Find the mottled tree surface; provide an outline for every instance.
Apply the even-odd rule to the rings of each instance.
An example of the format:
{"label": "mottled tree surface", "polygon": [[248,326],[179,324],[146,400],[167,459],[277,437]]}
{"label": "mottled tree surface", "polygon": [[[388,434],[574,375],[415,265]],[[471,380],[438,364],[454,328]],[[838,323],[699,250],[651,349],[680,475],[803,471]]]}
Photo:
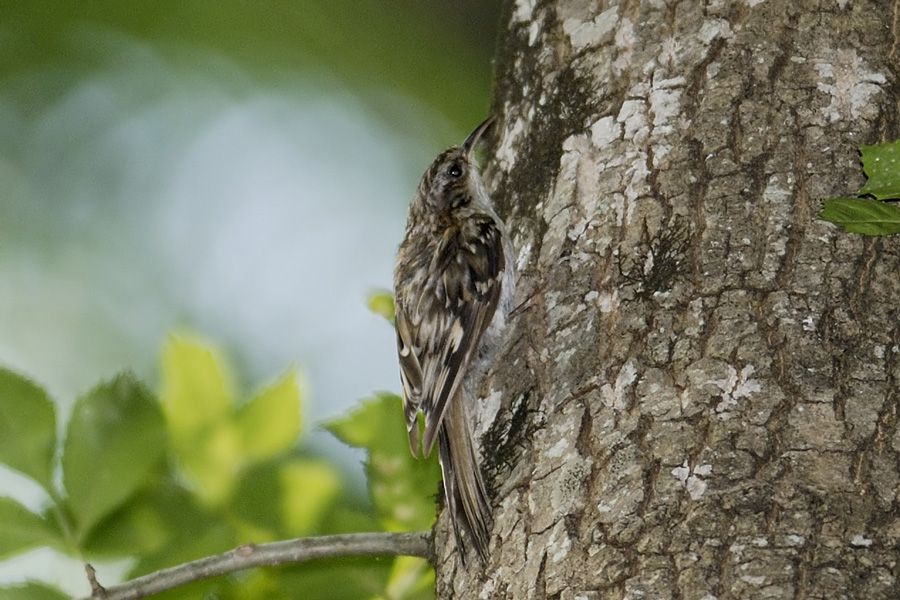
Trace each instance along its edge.
{"label": "mottled tree surface", "polygon": [[506,8],[497,59],[495,111],[500,119],[486,172],[494,195],[513,232],[521,278],[519,302],[529,299],[515,320],[508,350],[483,385],[477,409],[495,516],[489,565],[461,566],[443,514],[438,525],[438,593],[441,598],[677,599],[788,598],[900,599],[900,238],[860,238],[817,219],[823,197],[855,191],[862,183],[856,146],[900,137],[900,1],[609,2],[515,0]]}

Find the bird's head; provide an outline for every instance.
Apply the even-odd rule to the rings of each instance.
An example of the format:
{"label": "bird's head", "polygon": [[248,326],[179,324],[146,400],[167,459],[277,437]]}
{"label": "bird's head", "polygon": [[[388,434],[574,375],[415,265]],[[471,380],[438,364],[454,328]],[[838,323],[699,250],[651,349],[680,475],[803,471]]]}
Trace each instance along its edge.
{"label": "bird's head", "polygon": [[429,209],[440,212],[451,211],[478,201],[484,193],[477,167],[474,161],[474,150],[486,131],[490,128],[494,121],[494,117],[489,117],[477,127],[460,146],[451,147],[437,156],[423,176],[419,186],[419,195]]}

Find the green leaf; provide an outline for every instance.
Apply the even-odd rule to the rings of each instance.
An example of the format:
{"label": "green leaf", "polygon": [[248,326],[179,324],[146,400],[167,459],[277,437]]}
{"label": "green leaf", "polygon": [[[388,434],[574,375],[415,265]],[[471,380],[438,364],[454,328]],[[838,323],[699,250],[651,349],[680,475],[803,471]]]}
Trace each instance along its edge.
{"label": "green leaf", "polygon": [[384,591],[392,561],[388,560],[356,557],[342,557],[308,562],[301,565],[293,565],[279,570],[279,579],[282,589],[291,593],[291,597],[307,600],[370,599]]}
{"label": "green leaf", "polygon": [[433,600],[435,596],[435,572],[426,559],[406,556],[398,556],[394,560],[389,580],[386,589],[386,598],[393,600]]}
{"label": "green leaf", "polygon": [[324,520],[322,530],[330,534],[351,533],[378,530],[379,524],[369,508],[367,501],[365,508],[353,506],[349,506],[345,503],[347,499],[346,493],[338,500]]}
{"label": "green leaf", "polygon": [[62,546],[63,542],[61,533],[55,528],[53,524],[41,516],[32,512],[11,498],[5,497],[0,497],[0,540],[0,559],[39,546],[51,545]]}
{"label": "green leaf", "polygon": [[277,571],[256,569],[243,574],[240,579],[232,580],[231,585],[221,590],[218,597],[224,600],[292,600],[293,596],[280,589],[280,582]]}
{"label": "green leaf", "polygon": [[384,290],[378,290],[370,293],[367,301],[367,305],[370,311],[381,316],[393,324],[395,317],[395,308],[393,295],[390,291]]}
{"label": "green leaf", "polygon": [[161,403],[176,454],[190,478],[196,483],[197,493],[207,506],[219,506],[228,500],[234,489],[240,469],[243,465],[243,435],[234,420],[234,393],[228,366],[215,348],[202,342],[196,337],[182,334],[170,336],[163,350]]}
{"label": "green leaf", "polygon": [[0,600],[72,600],[69,596],[57,589],[40,583],[31,582],[21,586],[0,587]]}
{"label": "green leaf", "polygon": [[150,471],[162,459],[165,448],[164,423],[157,404],[150,391],[129,374],[123,374],[108,383],[101,384],[77,400],[69,423],[62,463],[64,483],[68,494],[69,505],[76,520],[79,538],[83,539],[93,526],[128,499],[145,482]]}
{"label": "green leaf", "polygon": [[354,447],[367,449],[376,443],[378,436],[378,428],[383,417],[384,407],[379,395],[374,398],[364,400],[346,416],[331,420],[325,424],[325,428],[345,443]]}
{"label": "green leaf", "polygon": [[322,460],[307,458],[293,458],[278,463],[268,462],[248,470],[242,478],[231,507],[234,513],[249,532],[255,527],[254,541],[264,541],[272,539],[322,533],[327,527],[326,519],[336,507],[343,487],[340,475],[333,465]]}
{"label": "green leaf", "polygon": [[162,388],[160,399],[169,428],[177,442],[186,440],[191,441],[192,436],[231,415],[234,395],[233,388],[227,366],[215,348],[190,335],[170,335],[162,354]]}
{"label": "green leaf", "polygon": [[875,200],[843,197],[826,200],[825,205],[819,217],[843,227],[848,231],[868,235],[887,235],[900,233],[900,208],[894,204]]}
{"label": "green leaf", "polygon": [[383,527],[388,530],[399,531],[428,529],[435,519],[435,505],[434,498],[440,479],[440,470],[435,452],[426,460],[417,460],[410,454],[401,399],[394,394],[382,393],[365,401],[347,417],[335,420],[327,424],[327,428],[340,439],[353,446],[367,449],[366,469],[370,492]]}
{"label": "green leaf", "polygon": [[56,445],[56,426],[54,406],[45,391],[27,379],[0,367],[0,461],[17,470],[33,478],[49,491],[52,487],[53,457]]}
{"label": "green leaf", "polygon": [[266,388],[252,400],[238,411],[237,422],[243,441],[243,449],[250,460],[261,460],[271,458],[289,449],[294,446],[300,434],[300,405],[301,395],[296,373],[292,371],[271,387]]}
{"label": "green leaf", "polygon": [[[137,539],[151,542],[153,546],[139,553],[138,562],[129,573],[129,577],[141,575],[151,571],[227,550],[238,543],[231,526],[222,515],[208,510],[199,503],[196,497],[175,481],[165,479],[150,489],[141,492],[135,502],[136,506],[151,512],[153,516],[139,527],[150,526],[156,527],[156,531],[146,531],[145,536]],[[119,534],[115,546],[126,542],[122,539],[129,531],[116,532],[113,528],[118,520],[114,517],[98,528],[100,532],[106,531],[109,536]]]}
{"label": "green leaf", "polygon": [[340,477],[333,466],[323,461],[304,459],[296,459],[286,464],[281,468],[282,500],[282,513],[286,532],[292,536],[306,535],[320,530],[322,519],[335,503],[342,487]]}
{"label": "green leaf", "polygon": [[253,463],[272,458],[292,448],[300,435],[300,389],[297,373],[290,372],[239,409],[235,409],[234,392],[228,366],[216,349],[191,336],[170,336],[163,352],[163,378],[161,399],[176,453],[183,468],[196,485],[197,494],[208,507],[222,507],[231,499],[239,483],[242,470]]}
{"label": "green leaf", "polygon": [[864,171],[869,179],[857,195],[871,195],[880,200],[900,198],[900,139],[887,143],[860,147],[861,157]]}
{"label": "green leaf", "polygon": [[163,477],[154,480],[151,484],[141,490],[95,527],[84,544],[85,553],[95,556],[119,557],[130,555],[145,555],[162,550],[172,541],[188,531],[190,536],[211,525],[213,519],[198,507],[193,496],[179,484],[167,477]]}
{"label": "green leaf", "polygon": [[228,507],[230,512],[239,522],[241,529],[238,535],[248,535],[253,533],[253,542],[263,542],[288,537],[283,528],[283,518],[281,513],[282,489],[280,478],[280,465],[274,461],[268,461],[246,469],[242,476]]}
{"label": "green leaf", "polygon": [[[883,201],[900,199],[900,139],[888,143],[860,147],[861,158],[864,172],[868,179],[866,183],[857,194],[858,198],[840,197],[826,200],[820,218],[842,226],[848,231],[873,236],[900,234],[900,205]],[[871,196],[876,199],[860,198],[863,196]]]}
{"label": "green leaf", "polygon": [[[154,571],[222,552],[233,548],[238,542],[235,537],[232,527],[220,520],[204,521],[208,526],[203,528],[196,526],[189,527],[158,551],[141,556],[128,575],[131,578]],[[194,598],[203,596],[188,596]]]}
{"label": "green leaf", "polygon": [[177,449],[182,465],[194,483],[197,494],[204,504],[210,507],[221,507],[230,499],[238,482],[244,463],[241,432],[232,420],[227,420],[190,439],[188,444],[183,443],[178,445]]}

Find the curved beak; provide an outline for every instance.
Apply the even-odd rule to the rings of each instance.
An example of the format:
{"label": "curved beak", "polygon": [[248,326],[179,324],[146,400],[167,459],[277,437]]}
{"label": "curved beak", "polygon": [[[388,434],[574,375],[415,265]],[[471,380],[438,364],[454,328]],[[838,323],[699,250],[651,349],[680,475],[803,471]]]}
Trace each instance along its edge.
{"label": "curved beak", "polygon": [[495,121],[495,116],[491,115],[475,128],[475,129],[466,139],[462,144],[462,148],[466,154],[467,158],[470,158],[474,149],[485,132],[492,126]]}

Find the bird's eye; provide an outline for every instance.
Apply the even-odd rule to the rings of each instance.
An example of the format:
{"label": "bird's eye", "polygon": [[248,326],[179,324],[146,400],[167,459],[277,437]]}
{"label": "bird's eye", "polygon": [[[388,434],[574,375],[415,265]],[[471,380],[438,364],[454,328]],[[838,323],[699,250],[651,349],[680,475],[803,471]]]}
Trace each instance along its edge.
{"label": "bird's eye", "polygon": [[459,178],[462,174],[462,166],[458,163],[454,163],[448,168],[447,173],[451,178]]}

